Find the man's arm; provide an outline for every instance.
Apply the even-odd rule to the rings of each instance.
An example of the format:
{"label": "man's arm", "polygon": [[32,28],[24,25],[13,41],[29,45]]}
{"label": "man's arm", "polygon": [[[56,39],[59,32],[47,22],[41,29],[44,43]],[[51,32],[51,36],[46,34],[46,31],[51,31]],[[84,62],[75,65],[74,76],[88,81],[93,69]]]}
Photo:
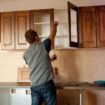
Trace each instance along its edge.
{"label": "man's arm", "polygon": [[51,40],[48,38],[43,41],[44,43],[44,45],[48,53],[50,52],[51,48]]}
{"label": "man's arm", "polygon": [[56,35],[57,30],[57,26],[58,24],[59,23],[55,22],[54,23],[52,26],[51,31],[49,37],[51,40],[51,45],[53,49],[54,47],[54,39]]}

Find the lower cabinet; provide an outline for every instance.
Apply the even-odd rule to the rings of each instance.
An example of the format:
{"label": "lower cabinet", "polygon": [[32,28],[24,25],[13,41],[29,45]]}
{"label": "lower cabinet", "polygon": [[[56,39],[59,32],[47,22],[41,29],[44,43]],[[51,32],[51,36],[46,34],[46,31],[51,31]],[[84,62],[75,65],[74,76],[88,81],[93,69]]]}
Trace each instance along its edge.
{"label": "lower cabinet", "polygon": [[30,88],[8,88],[2,87],[4,88],[0,88],[0,105],[31,105],[31,93],[30,95],[31,91],[30,93]]}
{"label": "lower cabinet", "polygon": [[61,90],[57,90],[57,105],[80,105],[79,102],[79,92],[80,91],[76,90],[62,89]]}
{"label": "lower cabinet", "polygon": [[[31,95],[30,88],[22,87],[15,87],[11,88],[7,87],[9,88],[2,87],[4,88],[0,88],[0,105],[31,105]],[[70,90],[60,89],[62,90],[57,90],[57,105],[79,105],[79,91],[74,90]],[[42,105],[45,105],[45,103],[44,101]]]}
{"label": "lower cabinet", "polygon": [[31,98],[30,89],[28,88],[13,88],[11,89],[10,90],[10,105],[31,105]]}

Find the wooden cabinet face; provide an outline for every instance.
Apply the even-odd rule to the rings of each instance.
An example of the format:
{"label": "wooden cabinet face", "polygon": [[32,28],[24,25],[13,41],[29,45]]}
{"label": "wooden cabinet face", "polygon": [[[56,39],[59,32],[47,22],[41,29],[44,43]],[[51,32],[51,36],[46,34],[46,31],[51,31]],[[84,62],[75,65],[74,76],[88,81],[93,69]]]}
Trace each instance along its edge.
{"label": "wooden cabinet face", "polygon": [[10,13],[2,13],[1,16],[1,48],[4,49],[14,49],[14,13],[12,12],[8,12]]}
{"label": "wooden cabinet face", "polygon": [[29,12],[27,11],[23,11],[25,12],[15,12],[15,39],[16,45],[16,49],[23,49],[27,48],[28,44],[27,42],[26,44],[25,35],[26,30],[30,29],[29,28]]}
{"label": "wooden cabinet face", "polygon": [[42,10],[32,10],[31,13],[31,28],[35,30],[35,32],[36,30],[38,34],[42,39],[48,37],[49,33],[50,35],[50,30],[51,26],[54,21],[54,18],[53,9],[44,9]]}
{"label": "wooden cabinet face", "polygon": [[29,29],[29,12],[27,11],[22,11],[20,12],[12,12],[2,13],[1,16],[1,48],[4,49],[25,49],[28,45],[25,40],[24,34],[25,36],[25,31]]}
{"label": "wooden cabinet face", "polygon": [[97,29],[97,47],[105,47],[105,6],[98,6],[100,7],[96,7],[96,15]]}
{"label": "wooden cabinet face", "polygon": [[50,33],[51,26],[54,21],[57,21],[58,23],[57,31],[55,39],[55,42],[53,46],[51,47],[53,48],[57,48],[55,49],[69,47],[69,39],[68,24],[68,14],[67,9],[46,9],[44,10],[35,10],[31,11],[31,28],[32,28],[36,31],[37,31],[39,35],[42,40],[48,37]]}
{"label": "wooden cabinet face", "polygon": [[79,105],[79,91],[77,90],[72,90],[60,89],[62,90],[57,90],[57,105]]}
{"label": "wooden cabinet face", "polygon": [[80,7],[79,10],[79,31],[80,39],[81,47],[105,47],[105,6],[95,6],[97,7],[93,6],[95,7]]}
{"label": "wooden cabinet face", "polygon": [[26,31],[27,30],[31,27],[33,29],[38,32],[39,36],[40,36],[41,40],[43,40],[49,36],[51,29],[51,27],[54,21],[58,21],[59,24],[57,28],[57,34],[55,40],[55,45],[52,45],[52,48],[68,48],[69,46],[69,38],[68,21],[68,14],[67,9],[41,9],[43,10],[38,10],[24,11],[10,12],[2,13],[1,16],[1,37],[2,49],[26,49],[28,47],[28,43],[26,41],[24,36]]}
{"label": "wooden cabinet face", "polygon": [[[38,34],[41,39],[42,40],[46,39],[49,35],[51,30],[51,27],[54,21],[54,10],[52,9],[42,9],[38,10],[32,10],[31,13],[31,17],[30,18],[31,22],[30,20],[31,24],[31,28],[35,30],[35,32],[36,30]],[[52,45],[52,49],[53,47],[55,45]]]}
{"label": "wooden cabinet face", "polygon": [[95,15],[95,7],[83,7],[79,8],[79,25],[80,29],[79,27],[80,31],[79,29],[80,34],[78,35],[80,35],[80,39],[81,47],[96,47],[96,30]]}

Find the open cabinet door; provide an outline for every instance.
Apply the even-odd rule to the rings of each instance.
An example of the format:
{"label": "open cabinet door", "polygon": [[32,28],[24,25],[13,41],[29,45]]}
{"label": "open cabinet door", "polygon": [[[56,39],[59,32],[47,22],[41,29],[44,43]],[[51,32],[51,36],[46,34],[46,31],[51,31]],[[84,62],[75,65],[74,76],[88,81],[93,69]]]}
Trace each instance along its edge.
{"label": "open cabinet door", "polygon": [[69,29],[69,34],[70,38],[69,36],[70,40],[70,47],[79,47],[79,37],[78,24],[78,7],[77,7],[73,4],[68,1],[67,4],[68,2],[68,15]]}

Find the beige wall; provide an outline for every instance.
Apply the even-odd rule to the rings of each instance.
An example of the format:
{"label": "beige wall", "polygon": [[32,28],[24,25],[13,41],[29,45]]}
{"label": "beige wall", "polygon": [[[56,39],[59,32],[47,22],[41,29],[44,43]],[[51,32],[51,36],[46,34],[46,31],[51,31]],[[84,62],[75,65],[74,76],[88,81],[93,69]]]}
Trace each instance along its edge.
{"label": "beige wall", "polygon": [[65,79],[68,81],[83,81],[92,82],[96,80],[104,80],[105,78],[105,63],[104,65],[105,61],[105,49],[75,49],[71,50],[62,50],[56,51],[56,53],[58,56],[58,60],[53,63],[53,65],[58,67],[59,72],[64,78]]}
{"label": "beige wall", "polygon": [[[2,12],[7,11],[5,12],[10,11],[17,11],[22,10],[20,11],[25,10],[38,9],[42,9],[53,8],[58,9],[67,8],[67,0],[0,0],[0,12]],[[71,0],[73,1],[75,0]]]}
{"label": "beige wall", "polygon": [[[96,80],[104,80],[105,78],[105,49],[71,49],[73,50],[68,49],[66,50],[56,50],[57,58],[57,60],[53,62],[53,66],[58,68],[59,75],[66,81],[87,81],[92,82]],[[10,81],[14,82],[17,81],[17,71],[18,67],[22,67],[26,64],[25,63],[22,57],[24,51],[2,51],[4,52],[0,52],[0,82],[5,82],[3,81],[12,82]]]}
{"label": "beige wall", "polygon": [[[56,51],[57,56],[58,54],[58,60],[52,64],[57,67],[58,67],[59,72],[59,76],[60,74],[64,79],[64,80],[68,82],[71,81],[83,81],[92,82],[96,80],[105,80],[105,63],[104,65],[105,61],[105,49],[72,49],[74,50],[69,50],[63,51],[65,50]],[[105,103],[104,101],[105,99],[104,91],[100,90],[93,90],[91,91],[85,91],[84,95],[85,101],[84,100],[85,104],[86,105],[105,105],[102,103]],[[76,98],[75,101],[72,102],[77,102],[79,101],[76,101]],[[76,103],[72,105],[77,105]],[[70,99],[72,99],[71,97]],[[70,94],[71,96],[71,93]]]}
{"label": "beige wall", "polygon": [[16,82],[17,80],[17,73],[18,67],[23,67],[25,63],[23,59],[22,58],[23,52],[14,52],[16,51],[12,52],[4,51],[2,52],[0,52],[0,82]]}

